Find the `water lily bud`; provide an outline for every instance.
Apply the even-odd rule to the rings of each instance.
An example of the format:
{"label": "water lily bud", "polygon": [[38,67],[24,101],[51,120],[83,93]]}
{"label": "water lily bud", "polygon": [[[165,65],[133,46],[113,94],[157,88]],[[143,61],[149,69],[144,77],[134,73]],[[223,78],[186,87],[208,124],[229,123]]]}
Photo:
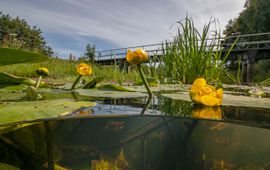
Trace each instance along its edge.
{"label": "water lily bud", "polygon": [[39,76],[43,76],[44,77],[49,75],[49,70],[47,68],[43,67],[39,68],[36,70],[36,72]]}
{"label": "water lily bud", "polygon": [[77,70],[78,74],[82,75],[83,76],[90,76],[92,74],[92,70],[91,66],[85,63],[80,63],[82,64],[77,65]]}
{"label": "water lily bud", "polygon": [[129,49],[126,56],[126,58],[127,62],[132,65],[135,65],[143,63],[147,61],[148,59],[148,54],[142,49],[136,49],[136,50],[132,52]]}
{"label": "water lily bud", "polygon": [[215,87],[206,84],[206,80],[202,78],[197,78],[192,85],[190,92],[190,95],[191,99],[194,103],[201,104],[208,106],[220,106],[222,101],[223,94],[223,90],[221,88],[217,90],[216,89]]}

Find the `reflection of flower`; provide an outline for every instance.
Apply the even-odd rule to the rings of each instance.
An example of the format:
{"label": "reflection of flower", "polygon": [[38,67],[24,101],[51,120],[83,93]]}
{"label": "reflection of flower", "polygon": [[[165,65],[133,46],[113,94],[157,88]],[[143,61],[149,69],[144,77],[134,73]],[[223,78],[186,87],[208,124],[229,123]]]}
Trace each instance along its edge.
{"label": "reflection of flower", "polygon": [[132,52],[129,49],[126,56],[126,58],[127,62],[132,65],[135,65],[143,63],[147,61],[148,59],[148,54],[142,49],[136,49],[136,50]]}
{"label": "reflection of flower", "polygon": [[43,76],[44,77],[49,75],[49,70],[47,68],[43,67],[39,68],[36,70],[36,72],[39,76]]}
{"label": "reflection of flower", "polygon": [[190,92],[190,96],[192,100],[194,103],[203,104],[207,106],[220,106],[221,104],[223,94],[223,90],[221,88],[216,90],[216,88],[210,85],[208,85],[206,84],[206,80],[202,78],[197,78],[192,85]]}
{"label": "reflection of flower", "polygon": [[193,108],[192,112],[191,113],[192,117],[196,118],[211,119],[218,119],[218,120],[222,119],[222,113],[220,108],[218,107],[203,107],[199,108],[199,107],[197,108]]}
{"label": "reflection of flower", "polygon": [[77,71],[80,75],[84,76],[88,76],[92,74],[92,70],[91,66],[85,63],[80,63],[82,64],[77,65]]}

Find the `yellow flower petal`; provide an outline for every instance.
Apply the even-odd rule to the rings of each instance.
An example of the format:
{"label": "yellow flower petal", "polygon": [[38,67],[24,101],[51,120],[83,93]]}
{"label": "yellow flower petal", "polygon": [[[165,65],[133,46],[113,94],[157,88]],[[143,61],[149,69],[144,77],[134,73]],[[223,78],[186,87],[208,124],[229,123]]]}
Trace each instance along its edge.
{"label": "yellow flower petal", "polygon": [[200,95],[203,96],[204,95],[208,95],[214,92],[215,91],[211,90],[213,89],[207,86],[204,86],[200,91]]}
{"label": "yellow flower petal", "polygon": [[77,65],[77,71],[80,75],[84,76],[88,76],[92,74],[92,70],[91,66],[85,63],[79,63],[81,64]]}
{"label": "yellow flower petal", "polygon": [[137,49],[133,52],[132,53],[129,49],[126,56],[126,58],[127,62],[132,65],[135,65],[140,64],[147,61],[148,60],[148,56],[147,54],[144,50],[140,49]]}
{"label": "yellow flower petal", "polygon": [[148,59],[148,54],[142,49],[137,49],[136,51],[140,54],[141,58],[141,62],[143,63],[147,61]]}
{"label": "yellow flower petal", "polygon": [[193,102],[200,104],[201,103],[200,101],[201,95],[200,97],[199,93],[194,92],[190,92],[190,96]]}
{"label": "yellow flower petal", "polygon": [[196,79],[192,85],[191,90],[191,92],[199,93],[201,89],[205,86],[206,86],[206,80],[202,78],[197,78],[199,79]]}
{"label": "yellow flower petal", "polygon": [[218,98],[222,99],[223,97],[223,90],[221,88],[216,91],[217,97]]}
{"label": "yellow flower petal", "polygon": [[221,100],[222,99],[218,98],[212,96],[206,95],[204,97],[203,95],[200,99],[201,103],[207,106],[220,106],[221,104]]}
{"label": "yellow flower petal", "polygon": [[192,101],[195,103],[203,104],[207,106],[220,106],[221,104],[223,92],[223,90],[221,89],[215,90],[217,89],[213,86],[209,85],[206,84],[206,80],[203,78],[197,78],[192,85],[190,92],[190,96]]}
{"label": "yellow flower petal", "polygon": [[42,67],[40,69],[39,67],[36,71],[36,72],[39,76],[43,76],[44,77],[49,75],[49,71],[48,68]]}

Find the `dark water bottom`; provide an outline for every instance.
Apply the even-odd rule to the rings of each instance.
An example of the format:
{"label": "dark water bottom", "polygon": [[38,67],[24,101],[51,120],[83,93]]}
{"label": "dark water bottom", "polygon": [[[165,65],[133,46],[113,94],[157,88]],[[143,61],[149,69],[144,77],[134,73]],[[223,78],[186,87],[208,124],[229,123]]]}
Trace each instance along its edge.
{"label": "dark water bottom", "polygon": [[215,169],[270,169],[270,131],[267,126],[263,127],[257,127],[244,125],[240,125],[236,123],[210,120],[201,120],[197,119],[165,116],[137,115],[124,115],[117,117],[104,117],[73,119],[55,120],[33,123],[23,127],[17,125],[8,127],[2,127],[0,142],[0,162],[12,165],[24,170],[47,169],[53,169],[54,166],[75,170],[94,169],[119,169],[152,170],[156,169],[161,170],[167,170],[182,169],[186,170]]}

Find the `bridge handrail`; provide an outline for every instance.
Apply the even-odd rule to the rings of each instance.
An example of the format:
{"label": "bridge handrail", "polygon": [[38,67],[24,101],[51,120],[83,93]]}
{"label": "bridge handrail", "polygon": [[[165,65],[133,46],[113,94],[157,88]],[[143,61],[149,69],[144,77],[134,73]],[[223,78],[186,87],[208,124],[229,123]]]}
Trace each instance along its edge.
{"label": "bridge handrail", "polygon": [[[140,48],[155,47],[159,46],[161,47],[155,50],[146,50],[144,51],[150,52],[157,51],[157,52],[162,50],[160,49],[164,43],[165,42],[160,42],[162,43],[149,44],[143,45],[139,45],[121,48],[112,49],[108,50],[101,50],[96,52],[97,55],[96,56],[98,59],[103,58],[108,56],[125,55],[128,49]],[[247,34],[241,35],[236,35],[221,37],[218,39],[227,43],[222,44],[228,46],[232,44],[233,43],[227,42],[226,41],[226,40],[238,38],[238,43],[237,41],[236,46],[239,45],[246,45],[259,44],[263,44],[270,43],[270,40],[254,41],[250,41],[242,40],[241,38],[251,37],[255,37],[262,36],[270,35],[270,32],[269,32],[264,33]],[[206,39],[206,41],[209,40],[213,40],[213,38],[208,38],[210,39]],[[170,43],[174,43],[172,42],[164,41],[170,44]],[[125,52],[120,52],[121,51],[122,51],[125,50]],[[119,52],[117,52],[118,50]]]}
{"label": "bridge handrail", "polygon": [[[97,53],[104,52],[117,51],[121,50],[130,49],[142,47],[146,47],[153,46],[161,45],[165,42],[160,42],[162,43],[145,44],[143,45],[129,46],[131,47],[118,48],[107,50],[101,50],[97,51]],[[240,37],[238,38],[246,37],[250,37],[259,36],[270,35],[270,32],[265,32],[267,33],[258,33],[252,34],[236,35],[228,36],[220,37],[220,40],[224,40],[232,38],[235,38]],[[211,38],[207,39],[205,40],[214,40]],[[173,42],[168,42],[171,43]]]}

